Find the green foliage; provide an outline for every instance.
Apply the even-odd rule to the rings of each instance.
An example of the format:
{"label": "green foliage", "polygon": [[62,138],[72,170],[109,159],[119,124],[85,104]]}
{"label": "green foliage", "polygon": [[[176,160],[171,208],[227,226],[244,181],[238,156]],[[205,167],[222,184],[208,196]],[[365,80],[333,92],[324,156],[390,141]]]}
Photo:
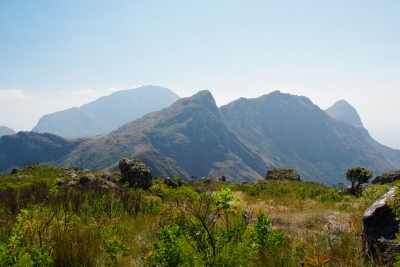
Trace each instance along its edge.
{"label": "green foliage", "polygon": [[271,228],[272,226],[265,213],[261,211],[258,212],[257,220],[256,224],[253,230],[252,239],[255,244],[259,245],[261,249],[270,250],[275,247],[283,244],[285,240],[285,237],[283,232],[279,230],[272,230]]}
{"label": "green foliage", "polygon": [[0,244],[0,266],[25,266],[32,267],[47,266],[51,266],[53,261],[49,255],[49,252],[34,246],[28,249],[25,234],[25,230],[29,224],[29,210],[21,210],[21,212],[17,217],[17,221],[14,225],[11,236],[9,237],[9,241],[8,245],[4,244]]}
{"label": "green foliage", "polygon": [[[329,264],[337,266],[364,266],[362,256],[356,257],[358,264],[354,263],[355,254],[360,255],[362,246],[357,240],[357,234],[351,233],[338,234],[338,238],[331,241],[329,235],[316,231],[315,227],[326,222],[317,220],[310,226],[306,225],[306,231],[310,231],[306,238],[297,234],[288,227],[304,231],[304,226],[300,222],[290,225],[278,217],[286,218],[305,203],[311,203],[314,207],[340,210],[341,205],[346,204],[353,213],[358,205],[380,193],[383,187],[368,186],[360,199],[348,196],[344,198],[333,189],[312,183],[285,181],[272,181],[260,184],[241,184],[216,183],[211,187],[195,184],[186,184],[174,189],[166,186],[162,181],[155,180],[152,187],[145,191],[125,187],[120,191],[110,191],[95,185],[84,187],[59,187],[53,175],[62,171],[38,166],[24,173],[27,181],[18,182],[20,178],[5,176],[10,186],[0,189],[0,266],[155,266],[297,266],[308,255],[317,255],[318,251],[331,257]],[[204,193],[195,192],[199,186],[208,190]],[[247,201],[257,201],[257,206],[251,206]]]}
{"label": "green foliage", "polygon": [[357,194],[359,192],[360,188],[361,185],[368,182],[370,178],[374,177],[373,176],[373,173],[363,167],[357,166],[355,167],[347,170],[346,173],[346,177],[351,183],[351,190],[353,194]]}

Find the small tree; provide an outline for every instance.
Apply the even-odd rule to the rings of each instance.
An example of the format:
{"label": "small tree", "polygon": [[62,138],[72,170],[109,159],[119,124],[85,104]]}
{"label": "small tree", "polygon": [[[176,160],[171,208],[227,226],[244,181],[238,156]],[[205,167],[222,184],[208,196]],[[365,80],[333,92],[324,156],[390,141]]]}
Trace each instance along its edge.
{"label": "small tree", "polygon": [[368,169],[358,166],[355,167],[347,170],[346,173],[346,177],[351,183],[351,189],[350,189],[353,194],[356,194],[360,189],[361,184],[368,183],[369,179],[373,177],[373,173],[368,170]]}

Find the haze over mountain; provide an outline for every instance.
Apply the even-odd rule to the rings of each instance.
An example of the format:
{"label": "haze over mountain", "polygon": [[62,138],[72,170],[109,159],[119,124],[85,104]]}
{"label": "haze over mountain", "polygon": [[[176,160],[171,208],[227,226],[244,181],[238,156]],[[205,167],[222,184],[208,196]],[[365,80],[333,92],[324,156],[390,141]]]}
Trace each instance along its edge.
{"label": "haze over mountain", "polygon": [[[356,110],[347,103],[339,102],[340,106],[332,108],[340,115],[340,119],[333,118],[305,97],[282,93],[278,91],[252,99],[241,98],[218,109],[213,97],[209,91],[201,91],[190,97],[179,99],[170,106],[159,111],[149,113],[140,118],[125,124],[111,133],[83,141],[79,140],[68,146],[68,151],[52,157],[51,161],[67,166],[77,166],[94,170],[113,169],[120,158],[137,157],[152,169],[155,176],[169,177],[178,176],[188,179],[192,175],[199,177],[225,175],[228,180],[238,182],[245,180],[252,181],[263,178],[269,169],[276,166],[296,169],[300,173],[303,180],[320,182],[330,185],[345,181],[345,173],[347,169],[359,165],[365,167],[377,174],[395,169],[399,160],[399,150],[390,149],[374,141],[362,126],[361,120],[351,120],[355,125],[346,121],[348,117],[352,118],[359,117]],[[1,148],[3,158],[7,158],[22,146],[26,146],[22,137],[7,147]],[[43,150],[36,149],[38,161],[45,160],[40,153],[47,153]],[[46,139],[37,138],[38,142],[47,143]],[[65,139],[59,137],[61,144],[65,144]],[[1,138],[0,141],[7,143],[7,139]],[[38,135],[31,132],[26,135]]]}
{"label": "haze over mountain", "polygon": [[264,172],[272,166],[269,162],[260,155],[255,149],[250,147],[236,136],[227,126],[223,117],[209,91],[201,91],[191,97],[180,99],[168,108],[148,114],[141,118],[126,124],[108,135],[90,140],[77,147],[69,156],[65,163],[72,165],[78,165],[91,169],[101,169],[106,167],[122,157],[141,153],[151,150],[156,150],[162,155],[175,161],[186,173],[199,177],[224,175],[232,181],[253,180],[262,177]]}
{"label": "haze over mountain", "polygon": [[389,163],[367,140],[359,128],[332,118],[307,98],[283,93],[275,92],[253,99],[239,99],[220,108],[230,128],[243,139],[259,149],[261,153],[277,166],[294,168],[300,173],[303,179],[322,182],[329,184],[344,180],[344,175],[347,169],[359,165],[366,167],[375,173],[379,173],[395,168],[394,164]]}
{"label": "haze over mountain", "polygon": [[169,106],[180,97],[169,89],[156,86],[143,86],[135,89],[125,90],[115,92],[108,96],[104,96],[94,101],[80,107],[76,107],[46,115],[42,117],[32,131],[43,133],[46,132],[51,133],[68,138],[85,137],[91,137],[111,132],[124,124],[142,116],[150,112],[162,109]]}
{"label": "haze over mountain", "polygon": [[11,135],[17,133],[14,130],[5,126],[0,126],[0,137],[6,135]]}
{"label": "haze over mountain", "polygon": [[347,122],[355,126],[359,126],[363,127],[360,116],[354,107],[350,105],[347,101],[343,100],[339,100],[333,105],[329,108],[325,110],[331,117]]}
{"label": "haze over mountain", "polygon": [[[342,100],[337,102],[331,107],[325,110],[328,114],[334,118],[347,122],[355,126],[360,128],[368,143],[381,153],[385,158],[385,159],[398,168],[400,168],[400,150],[388,147],[381,144],[371,137],[367,129],[364,128],[361,122],[361,120],[355,108],[348,103],[344,100]],[[387,130],[390,131],[390,129]]]}

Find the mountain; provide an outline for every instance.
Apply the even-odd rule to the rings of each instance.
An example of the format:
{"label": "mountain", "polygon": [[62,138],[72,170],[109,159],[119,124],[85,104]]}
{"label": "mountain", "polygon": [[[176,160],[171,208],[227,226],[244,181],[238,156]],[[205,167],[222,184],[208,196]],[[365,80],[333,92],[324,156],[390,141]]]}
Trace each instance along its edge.
{"label": "mountain", "polygon": [[17,134],[4,136],[0,137],[0,172],[5,172],[14,167],[20,167],[31,162],[37,162],[44,163],[48,162],[54,163],[66,156],[75,148],[85,140],[83,139],[68,140],[55,135],[47,133],[43,134],[32,132],[18,132]]}
{"label": "mountain", "polygon": [[[176,164],[189,175],[194,175],[198,178],[205,176],[214,176],[225,175],[228,180],[237,182],[245,180],[252,181],[263,178],[267,170],[274,166],[256,150],[252,148],[229,129],[210,92],[202,91],[190,97],[179,99],[169,107],[157,112],[153,112],[125,125],[105,136],[95,138],[79,145],[69,156],[65,163],[91,169],[101,169],[113,164],[121,157],[129,157],[153,151],[159,159],[169,158],[172,163]],[[174,174],[168,174],[171,178]]]}
{"label": "mountain", "polygon": [[391,148],[383,145],[378,142],[371,137],[367,129],[364,128],[362,124],[359,116],[355,108],[351,106],[348,102],[342,100],[337,102],[331,107],[325,110],[329,115],[336,119],[344,121],[349,123],[359,128],[362,132],[367,142],[383,155],[385,159],[395,166],[396,168],[400,168],[400,150]]}
{"label": "mountain", "polygon": [[42,117],[32,131],[43,133],[46,132],[55,134],[66,138],[87,137],[92,137],[97,135],[106,134],[128,122],[138,118],[150,112],[159,110],[170,105],[180,97],[168,89],[156,86],[143,86],[138,88],[129,90],[118,91],[108,96],[101,97],[95,101],[91,102],[80,107],[76,107],[46,115]]}
{"label": "mountain", "polygon": [[11,135],[17,133],[14,130],[5,126],[0,126],[0,137],[6,135]]}
{"label": "mountain", "polygon": [[[322,182],[329,185],[344,180],[346,170],[357,165],[361,165],[376,173],[380,173],[393,169],[394,165],[387,161],[377,149],[367,141],[363,132],[360,128],[333,118],[314,104],[306,97],[290,95],[276,91],[269,94],[253,99],[242,98],[232,102],[220,108],[228,125],[236,134],[256,148],[277,167],[289,167],[297,170],[301,175],[302,179]],[[361,123],[361,120],[356,120],[356,123]]]}
{"label": "mountain", "polygon": [[334,105],[324,111],[327,113],[332,117],[349,123],[355,126],[358,126],[363,127],[360,116],[354,107],[350,105],[347,101],[343,100],[338,100]]}

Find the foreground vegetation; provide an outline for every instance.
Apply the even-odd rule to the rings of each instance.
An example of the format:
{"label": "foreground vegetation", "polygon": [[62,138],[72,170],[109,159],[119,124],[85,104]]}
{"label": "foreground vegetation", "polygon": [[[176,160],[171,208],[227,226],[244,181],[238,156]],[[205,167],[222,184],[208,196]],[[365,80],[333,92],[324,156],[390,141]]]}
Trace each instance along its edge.
{"label": "foreground vegetation", "polygon": [[[175,189],[166,186],[161,179],[156,179],[149,190],[135,189],[122,185],[120,190],[113,190],[95,183],[85,186],[58,186],[56,178],[63,177],[66,171],[56,167],[31,165],[16,174],[0,177],[0,266],[232,266],[329,266],[373,266],[363,258],[361,236],[361,217],[364,210],[391,187],[386,185],[369,185],[358,198],[339,194],[337,190],[314,183],[284,180],[242,184],[231,184],[226,182],[196,183],[185,184]],[[79,177],[83,172],[76,172]]]}

